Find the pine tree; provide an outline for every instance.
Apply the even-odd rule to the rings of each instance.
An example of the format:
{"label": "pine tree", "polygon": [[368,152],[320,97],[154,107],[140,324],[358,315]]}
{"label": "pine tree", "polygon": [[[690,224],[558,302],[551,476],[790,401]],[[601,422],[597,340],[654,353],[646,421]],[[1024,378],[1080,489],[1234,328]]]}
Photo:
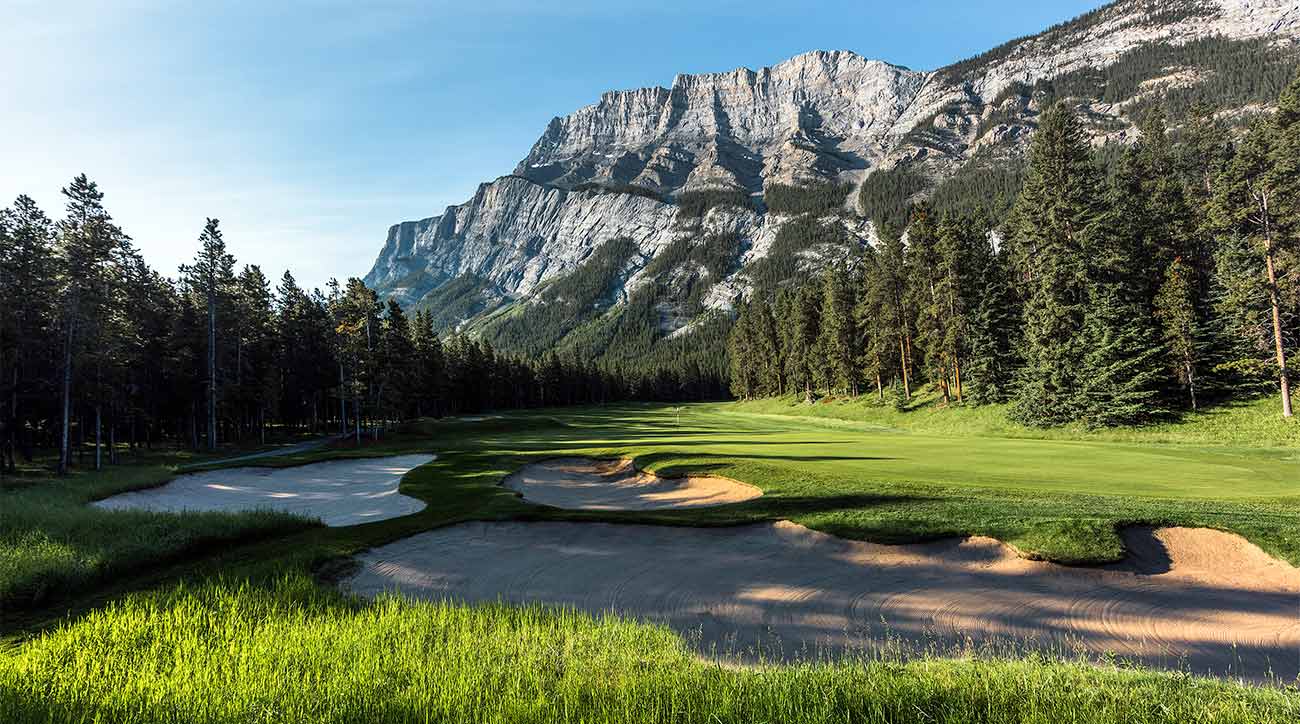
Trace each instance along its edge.
{"label": "pine tree", "polygon": [[728,343],[728,353],[732,394],[740,399],[747,400],[756,397],[758,393],[755,344],[752,329],[752,309],[747,307],[741,311],[730,333]]}
{"label": "pine tree", "polygon": [[81,357],[88,357],[93,370],[100,366],[101,352],[107,348],[103,322],[111,296],[113,254],[120,246],[125,236],[115,224],[103,205],[103,192],[82,173],[61,191],[67,200],[65,219],[59,225],[59,252],[61,259],[62,282],[60,320],[63,353],[61,394],[62,414],[59,472],[65,474],[71,463],[71,425],[73,382]]}
{"label": "pine tree", "polygon": [[781,395],[784,389],[784,373],[781,354],[781,346],[777,322],[771,306],[762,298],[753,302],[752,319],[752,330],[754,362],[759,368],[757,385],[759,394],[765,396]]}
{"label": "pine tree", "polygon": [[907,317],[915,320],[915,350],[920,368],[924,370],[933,384],[940,390],[946,402],[950,400],[951,376],[948,357],[944,353],[946,306],[939,289],[941,281],[940,258],[938,250],[938,231],[927,208],[923,205],[914,210],[907,234],[907,290],[905,294]]}
{"label": "pine tree", "polygon": [[0,402],[0,475],[16,468],[15,454],[21,446],[25,459],[31,460],[31,442],[20,439],[28,413],[26,406],[38,397],[44,371],[56,366],[51,351],[55,344],[53,322],[55,318],[59,268],[54,246],[54,225],[30,197],[21,194],[10,208],[0,212]]}
{"label": "pine tree", "polygon": [[857,392],[855,361],[859,354],[855,348],[854,299],[843,268],[836,264],[823,276],[821,293],[820,332],[818,343],[822,381],[823,385],[829,390],[855,396]]}
{"label": "pine tree", "polygon": [[1142,196],[1133,193],[1142,184],[1140,151],[1127,150],[1107,188],[1102,214],[1089,235],[1084,251],[1087,262],[1087,303],[1082,337],[1086,347],[1081,380],[1080,419],[1095,427],[1146,422],[1161,412],[1160,397],[1167,371],[1156,323],[1151,312],[1153,290],[1148,269],[1153,262],[1158,265],[1164,253]]}
{"label": "pine tree", "polygon": [[972,248],[971,265],[976,279],[974,285],[974,310],[970,319],[969,338],[969,363],[966,367],[968,398],[976,405],[1004,403],[1011,399],[1014,384],[1020,365],[1017,353],[1021,323],[1018,301],[1011,287],[1011,273],[1005,255],[998,253],[985,232]]}
{"label": "pine tree", "polygon": [[798,289],[789,298],[789,318],[783,332],[787,381],[792,389],[802,393],[806,402],[812,403],[818,361],[817,350],[820,316],[820,299],[815,290],[806,286]]}
{"label": "pine tree", "polygon": [[428,310],[420,309],[412,322],[412,334],[416,357],[415,378],[415,392],[417,411],[417,416],[432,415],[436,417],[440,415],[441,405],[444,394],[445,380],[444,376],[445,368],[442,345],[434,330],[432,316]]}
{"label": "pine tree", "polygon": [[881,309],[883,296],[876,254],[869,254],[863,264],[859,282],[860,293],[854,313],[859,354],[857,365],[861,378],[875,386],[878,402],[884,402],[884,379],[889,373],[890,335],[881,322]]}
{"label": "pine tree", "polygon": [[877,342],[882,347],[878,350],[880,359],[890,359],[901,380],[905,399],[911,399],[913,322],[907,294],[908,261],[903,240],[896,230],[886,224],[880,226],[878,231],[880,240],[874,272],[867,290]]}
{"label": "pine tree", "polygon": [[[232,315],[235,290],[234,259],[227,251],[218,219],[208,218],[198,240],[200,248],[192,265],[181,267],[182,275],[186,277],[188,286],[197,297],[196,302],[203,311],[206,336],[204,346],[206,382],[205,403],[207,416],[206,445],[209,450],[215,449],[218,442],[219,363],[220,352],[228,354],[228,350],[236,350],[238,346],[225,338],[225,332],[231,328],[227,323]],[[219,349],[219,345],[224,345],[227,349]]]}
{"label": "pine tree", "polygon": [[[1287,255],[1288,240],[1283,234],[1286,225],[1280,215],[1286,208],[1284,198],[1288,181],[1277,172],[1278,167],[1287,168],[1287,161],[1278,162],[1278,128],[1272,119],[1257,121],[1241,143],[1218,179],[1213,204],[1213,218],[1216,226],[1227,238],[1221,243],[1230,248],[1238,243],[1233,239],[1239,239],[1255,249],[1262,267],[1262,274],[1249,281],[1245,278],[1223,279],[1224,286],[1231,287],[1244,282],[1260,285],[1267,297],[1271,350],[1275,365],[1273,373],[1279,381],[1283,417],[1293,415],[1286,358],[1286,344],[1282,321],[1282,300],[1279,285],[1278,261]],[[1242,290],[1234,294],[1240,299],[1251,296],[1250,290]]]}
{"label": "pine tree", "polygon": [[[1276,213],[1279,224],[1274,253],[1275,262],[1280,269],[1275,270],[1274,290],[1280,295],[1285,292],[1290,301],[1290,314],[1300,316],[1300,220],[1300,76],[1299,74],[1279,96],[1277,113],[1274,122],[1274,141],[1271,147],[1269,181],[1276,190]],[[1293,325],[1287,336],[1279,312],[1277,322],[1276,349],[1282,378],[1290,380],[1296,372],[1287,366],[1286,346],[1295,349],[1297,333]],[[1284,393],[1289,408],[1289,380]],[[1285,291],[1281,288],[1284,283],[1289,287]]]}
{"label": "pine tree", "polygon": [[1088,144],[1077,118],[1060,102],[1045,112],[1031,147],[1025,183],[1008,225],[1019,281],[1025,292],[1021,368],[1013,413],[1017,419],[1029,425],[1052,426],[1082,418],[1087,403],[1082,394],[1085,355],[1088,351],[1083,334],[1089,299],[1089,284],[1086,251],[1100,215],[1097,203],[1101,186],[1096,168],[1091,163]]}
{"label": "pine tree", "polygon": [[272,294],[269,281],[257,265],[246,265],[236,280],[233,291],[234,343],[236,350],[232,396],[241,410],[241,427],[256,428],[260,441],[265,442],[265,424],[267,410],[276,408],[279,389],[275,373],[277,346]]}
{"label": "pine tree", "polygon": [[974,264],[983,260],[976,258],[981,244],[986,244],[985,240],[976,240],[975,220],[946,213],[939,226],[936,243],[935,308],[934,312],[940,336],[935,352],[942,360],[941,369],[951,371],[952,387],[960,403],[965,398],[963,368],[969,354],[970,310],[978,302]]}
{"label": "pine tree", "polygon": [[1175,258],[1166,271],[1166,277],[1157,294],[1155,302],[1155,314],[1161,325],[1164,345],[1175,365],[1177,379],[1187,392],[1191,409],[1198,409],[1197,392],[1199,363],[1201,356],[1203,335],[1196,308],[1197,288],[1193,269],[1180,258]]}
{"label": "pine tree", "polygon": [[398,419],[405,417],[405,407],[409,407],[411,398],[417,393],[415,365],[418,359],[412,337],[412,327],[400,305],[394,299],[389,299],[381,328],[381,339],[378,364],[378,396],[381,409],[391,417]]}
{"label": "pine tree", "polygon": [[343,289],[334,291],[330,306],[336,338],[336,348],[340,365],[341,396],[352,400],[353,432],[355,444],[360,444],[365,410],[362,399],[371,399],[376,376],[376,360],[375,349],[379,327],[380,304],[377,295],[359,279],[351,277]]}

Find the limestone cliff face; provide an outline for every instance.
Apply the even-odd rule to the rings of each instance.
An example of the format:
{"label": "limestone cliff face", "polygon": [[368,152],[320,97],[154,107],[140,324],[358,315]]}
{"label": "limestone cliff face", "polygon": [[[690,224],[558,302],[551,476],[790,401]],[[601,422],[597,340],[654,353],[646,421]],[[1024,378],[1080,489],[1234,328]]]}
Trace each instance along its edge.
{"label": "limestone cliff face", "polygon": [[[429,292],[457,277],[472,276],[488,299],[501,302],[526,296],[544,281],[573,270],[601,244],[613,238],[631,238],[645,261],[680,236],[699,233],[699,227],[677,223],[678,207],[646,196],[598,191],[572,191],[545,185],[517,176],[507,176],[480,186],[474,198],[464,204],[448,208],[441,216],[391,226],[385,247],[365,282],[406,305],[417,305]],[[755,212],[712,213],[705,219],[710,228],[737,227],[741,233],[752,234],[761,220]]]}
{"label": "limestone cliff face", "polygon": [[[678,76],[670,86],[606,93],[594,104],[552,121],[513,174],[481,185],[472,199],[430,218],[394,225],[366,282],[406,305],[444,303],[458,281],[480,298],[474,315],[514,301],[526,301],[542,285],[577,268],[600,244],[617,237],[631,238],[640,258],[629,260],[628,290],[645,280],[635,272],[676,240],[726,231],[741,238],[733,271],[725,278],[711,280],[704,307],[725,308],[749,289],[745,268],[764,257],[784,219],[761,210],[715,209],[700,221],[684,218],[676,197],[700,189],[728,189],[758,198],[772,184],[803,185],[824,181],[859,182],[875,170],[915,163],[936,181],[954,173],[982,151],[1019,154],[1034,132],[1035,102],[1007,91],[1087,68],[1104,68],[1151,44],[1181,45],[1203,38],[1256,39],[1294,48],[1300,33],[1300,3],[1295,0],[1122,0],[1040,34],[1010,42],[983,55],[935,71],[918,72],[844,51],[812,51],[765,69]],[[1081,107],[1112,135],[1132,126],[1124,103],[1081,101]],[[849,239],[868,244],[871,225],[851,214],[838,220]],[[1158,71],[1149,83],[1174,82],[1193,71],[1174,67]],[[803,255],[816,263],[814,249]]]}
{"label": "limestone cliff face", "polygon": [[670,87],[606,93],[598,103],[553,121],[515,173],[543,182],[569,186],[591,181],[630,183],[665,192],[704,187],[736,187],[758,192],[766,181],[792,182],[833,177],[841,172],[866,169],[886,153],[897,124],[922,86],[926,74],[864,58],[847,51],[814,51],[757,71],[742,68],[726,73],[678,76]]}

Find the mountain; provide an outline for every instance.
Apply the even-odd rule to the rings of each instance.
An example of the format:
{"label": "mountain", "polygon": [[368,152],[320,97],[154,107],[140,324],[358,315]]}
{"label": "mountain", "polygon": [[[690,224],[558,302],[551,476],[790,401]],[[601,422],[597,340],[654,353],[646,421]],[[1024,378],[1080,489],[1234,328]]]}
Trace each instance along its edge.
{"label": "mountain", "polygon": [[473,198],[434,217],[394,225],[365,282],[404,305],[431,309],[440,327],[474,332],[502,348],[532,354],[558,347],[613,361],[650,358],[717,365],[719,340],[734,302],[757,289],[774,286],[871,242],[874,219],[902,220],[909,204],[926,196],[938,208],[1005,207],[1017,187],[1020,161],[1042,108],[1063,98],[1085,118],[1098,146],[1132,138],[1137,119],[1159,105],[1177,122],[1194,104],[1207,104],[1230,123],[1241,123],[1272,100],[1300,66],[1300,4],[1292,0],[1121,0],[1054,27],[935,71],[916,71],[842,51],[812,51],[765,69],[678,76],[670,86],[604,93],[598,102],[552,121],[513,173],[480,185]]}

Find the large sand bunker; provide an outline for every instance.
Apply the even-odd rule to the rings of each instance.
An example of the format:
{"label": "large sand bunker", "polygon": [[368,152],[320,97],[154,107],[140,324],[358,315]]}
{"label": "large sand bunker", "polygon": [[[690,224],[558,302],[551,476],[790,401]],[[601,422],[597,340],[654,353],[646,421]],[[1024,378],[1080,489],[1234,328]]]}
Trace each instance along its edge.
{"label": "large sand bunker", "polygon": [[532,464],[505,478],[502,483],[506,487],[520,493],[527,501],[560,508],[592,510],[642,510],[715,506],[755,499],[763,494],[759,488],[730,479],[712,476],[692,476],[677,478],[663,478],[637,469],[631,460],[595,460],[584,458],[559,458]]}
{"label": "large sand bunker", "polygon": [[216,470],[182,475],[160,487],[125,493],[92,503],[98,507],[109,509],[141,509],[157,511],[238,511],[268,509],[319,519],[327,526],[347,526],[404,516],[425,509],[425,502],[398,493],[399,481],[409,471],[434,459],[434,455],[420,454],[380,458],[337,460],[279,469],[250,467]]}
{"label": "large sand bunker", "polygon": [[595,613],[610,611],[669,624],[708,649],[745,656],[759,647],[767,655],[787,657],[802,650],[827,653],[871,647],[888,640],[943,651],[963,643],[1096,654],[1111,652],[1147,665],[1259,678],[1272,672],[1286,680],[1300,674],[1300,571],[1274,559],[1237,536],[1206,529],[1133,529],[1126,534],[1133,556],[1122,565],[1090,570],[1025,560],[996,540],[978,537],[925,544],[891,546],[843,540],[788,522],[712,529],[560,522],[467,523],[424,533],[369,551],[347,587],[365,595],[392,589],[422,598],[562,604]]}

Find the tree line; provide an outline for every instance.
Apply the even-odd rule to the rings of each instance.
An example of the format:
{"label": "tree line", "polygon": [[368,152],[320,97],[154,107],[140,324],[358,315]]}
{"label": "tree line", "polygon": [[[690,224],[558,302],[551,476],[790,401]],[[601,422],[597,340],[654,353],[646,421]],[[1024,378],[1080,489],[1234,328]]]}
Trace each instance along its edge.
{"label": "tree line", "polygon": [[1138,142],[1119,150],[1093,151],[1081,121],[1061,102],[1046,110],[1028,153],[1023,184],[1004,221],[978,211],[936,213],[924,203],[911,209],[904,232],[887,220],[876,221],[880,241],[847,264],[834,266],[815,280],[757,296],[742,307],[729,339],[732,393],[743,398],[797,393],[811,401],[817,392],[854,396],[870,390],[883,402],[889,393],[902,405],[926,385],[946,402],[1007,403],[1016,420],[1035,426],[1141,424],[1180,410],[1271,389],[1278,395],[1283,416],[1292,416],[1290,357],[1295,357],[1300,316],[1300,84],[1299,78],[1281,94],[1277,112],[1257,118],[1244,135],[1236,138],[1205,112],[1197,112],[1174,134],[1158,107],[1144,117]]}
{"label": "tree line", "polygon": [[635,378],[554,352],[522,358],[497,352],[490,344],[461,335],[439,337],[430,311],[421,311],[410,318],[395,301],[384,302],[359,279],[329,283],[325,290],[303,288],[287,270],[274,287],[258,265],[237,266],[217,219],[208,219],[199,237],[194,259],[170,279],[148,266],[128,235],[115,223],[96,184],[81,174],[62,190],[66,206],[63,220],[52,220],[25,194],[0,214],[0,474],[15,471],[18,456],[31,461],[37,449],[56,449],[61,473],[78,464],[100,467],[117,462],[120,451],[164,442],[209,450],[226,441],[264,442],[268,429],[346,433],[358,441],[390,421],[497,409],[598,403],[665,394],[663,376]]}

